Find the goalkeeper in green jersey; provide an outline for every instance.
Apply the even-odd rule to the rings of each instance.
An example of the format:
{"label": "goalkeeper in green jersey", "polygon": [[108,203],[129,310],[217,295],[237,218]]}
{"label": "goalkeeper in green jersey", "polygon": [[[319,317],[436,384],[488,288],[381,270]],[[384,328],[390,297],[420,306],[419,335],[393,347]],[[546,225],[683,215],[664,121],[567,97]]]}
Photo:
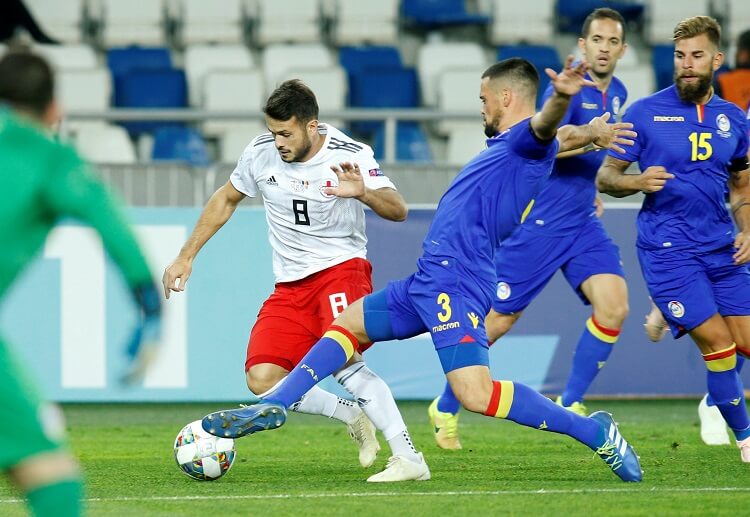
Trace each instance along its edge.
{"label": "goalkeeper in green jersey", "polygon": [[[100,182],[94,178],[73,149],[50,138],[49,130],[59,119],[59,109],[53,97],[54,79],[50,66],[38,56],[24,52],[7,52],[0,60],[0,245],[0,299],[4,296],[13,282],[41,248],[47,235],[58,221],[69,216],[91,225],[101,237],[105,247],[123,274],[140,309],[140,317],[127,350],[130,361],[124,378],[131,381],[140,376],[153,354],[160,332],[160,304],[152,275],[136,242],[118,207]],[[0,451],[0,466],[25,494],[34,515],[72,516],[81,514],[81,479],[78,466],[65,445],[63,422],[54,406],[43,402],[6,345],[0,337],[0,419],[3,423],[4,445]]]}

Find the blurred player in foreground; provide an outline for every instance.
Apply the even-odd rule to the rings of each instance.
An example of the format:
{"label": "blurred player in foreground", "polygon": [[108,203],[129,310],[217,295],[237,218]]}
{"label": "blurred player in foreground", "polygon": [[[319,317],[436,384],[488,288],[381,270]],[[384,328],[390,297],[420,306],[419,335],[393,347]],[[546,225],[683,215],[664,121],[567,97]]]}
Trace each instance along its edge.
{"label": "blurred player in foreground", "polygon": [[[349,303],[372,292],[371,265],[366,259],[365,205],[385,219],[399,221],[406,219],[407,208],[403,199],[375,160],[371,147],[350,138],[332,126],[318,122],[318,106],[314,93],[299,80],[283,82],[271,95],[264,109],[269,133],[258,136],[246,148],[228,182],[211,197],[188,240],[173,263],[165,271],[163,280],[166,297],[172,291],[182,291],[190,275],[193,261],[201,248],[229,219],[243,198],[261,196],[264,202],[273,254],[273,268],[276,284],[274,291],[263,305],[250,335],[245,366],[247,385],[259,397],[272,397],[278,386]],[[291,407],[294,411],[334,418],[348,425],[352,437],[360,447],[360,463],[364,468],[373,465],[379,447],[372,424],[382,431],[392,450],[392,456],[414,465],[420,476],[429,476],[429,470],[421,455],[416,451],[388,386],[366,366],[358,353],[335,373],[336,380],[351,393],[359,406],[315,386],[300,394]],[[369,480],[398,481],[413,479],[414,475],[388,469]]]}
{"label": "blurred player in foreground", "polygon": [[[105,247],[119,267],[141,310],[141,316],[127,351],[131,364],[125,378],[132,381],[141,375],[155,348],[160,330],[160,307],[158,291],[142,254],[118,207],[102,184],[93,176],[73,149],[54,141],[48,131],[58,121],[60,112],[53,97],[54,79],[50,66],[38,56],[21,52],[8,52],[0,60],[0,191],[6,195],[0,206],[0,295],[5,295],[14,281],[39,251],[52,228],[63,218],[70,217],[91,225],[101,237]],[[80,515],[82,483],[78,465],[65,445],[64,423],[59,409],[43,401],[6,344],[0,340],[0,415],[4,424],[4,445],[0,454],[0,464],[25,495],[34,515],[63,517]]]}
{"label": "blurred player in foreground", "polygon": [[[638,257],[652,300],[664,316],[676,338],[688,333],[700,350],[706,366],[708,394],[733,432],[744,462],[750,462],[750,423],[738,370],[737,351],[746,355],[750,348],[750,274],[746,266],[750,258],[750,187],[748,167],[748,133],[745,112],[714,94],[712,84],[714,72],[722,65],[723,55],[719,49],[721,30],[716,20],[704,15],[682,20],[674,30],[674,85],[634,103],[624,117],[639,131],[635,145],[622,156],[609,155],[598,173],[597,184],[600,191],[622,198],[640,191],[647,194],[638,217]],[[638,175],[624,175],[625,170],[636,160],[643,172]],[[725,201],[727,188],[733,216],[740,232],[736,234]]]}
{"label": "blurred player in foreground", "polygon": [[[592,144],[581,150],[569,151],[558,156],[549,180],[536,198],[529,216],[496,251],[497,292],[485,324],[490,343],[498,340],[510,330],[526,308],[558,271],[562,272],[583,303],[592,305],[592,316],[587,320],[577,346],[566,386],[557,403],[581,415],[587,414],[583,401],[586,391],[606,362],[619,336],[621,327],[628,311],[627,289],[618,249],[606,233],[598,217],[601,204],[597,197],[595,182],[596,173],[604,158],[603,148]],[[586,76],[597,84],[585,87],[573,97],[561,124],[601,123],[593,117],[609,117],[614,123],[628,97],[625,87],[613,74],[617,63],[626,50],[624,20],[616,10],[601,8],[592,12],[584,22],[578,44],[584,58],[592,66]],[[428,412],[437,445],[445,449],[461,449],[458,433],[459,403],[448,383],[443,393],[430,404]],[[545,99],[555,93],[551,85],[545,93]]]}
{"label": "blurred player in foreground", "polygon": [[386,288],[353,303],[333,323],[323,337],[266,401],[246,408],[213,413],[203,418],[203,428],[218,436],[239,436],[283,425],[287,408],[312,386],[346,363],[362,343],[408,338],[429,331],[437,353],[452,390],[466,410],[508,420],[536,429],[565,434],[590,447],[623,481],[640,481],[642,474],[638,458],[608,413],[599,412],[585,418],[561,407],[529,387],[510,381],[493,381],[490,374],[488,348],[484,322],[495,293],[494,253],[498,246],[526,216],[532,200],[547,179],[558,151],[583,147],[598,137],[591,127],[570,126],[557,130],[571,99],[585,85],[594,84],[584,78],[586,62],[572,68],[572,55],[560,73],[547,69],[555,92],[535,115],[535,101],[540,76],[527,60],[513,58],[496,63],[485,71],[481,80],[480,96],[489,145],[459,172],[442,198],[423,244],[423,254],[418,263],[418,271],[404,280],[390,282]]}

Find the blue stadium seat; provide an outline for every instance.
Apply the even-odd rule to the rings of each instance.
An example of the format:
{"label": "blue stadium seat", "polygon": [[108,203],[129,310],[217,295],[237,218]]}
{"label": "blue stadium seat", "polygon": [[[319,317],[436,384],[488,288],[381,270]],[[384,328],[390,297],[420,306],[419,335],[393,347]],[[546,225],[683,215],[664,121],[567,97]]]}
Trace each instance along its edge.
{"label": "blue stadium seat", "polygon": [[554,47],[545,45],[532,45],[521,44],[517,45],[507,45],[498,48],[497,59],[501,60],[513,57],[517,57],[525,59],[529,61],[536,67],[540,77],[540,84],[537,99],[537,105],[541,105],[541,100],[549,82],[549,78],[544,71],[545,68],[550,68],[558,72],[562,67],[562,63],[558,54]]}
{"label": "blue stadium seat", "polygon": [[112,75],[114,92],[115,105],[117,105],[118,94],[122,87],[122,78],[126,76],[131,70],[138,69],[168,69],[172,68],[172,63],[170,54],[168,48],[158,47],[146,47],[130,46],[128,47],[114,48],[107,50],[107,64]]}
{"label": "blue stadium seat", "polygon": [[154,143],[152,155],[152,159],[156,161],[160,160],[185,162],[190,165],[197,166],[207,166],[210,162],[209,154],[206,143],[198,131],[194,129],[186,127],[161,127],[154,132]]}
{"label": "blue stadium seat", "polygon": [[657,92],[669,86],[673,83],[674,59],[674,44],[662,44],[660,45],[654,45],[652,49],[652,63],[655,79]]}
{"label": "blue stadium seat", "polygon": [[579,35],[585,18],[594,10],[603,7],[607,7],[615,10],[619,12],[627,22],[637,22],[641,20],[644,12],[644,2],[637,0],[558,0],[557,5],[557,28],[562,32],[567,32]]}
{"label": "blue stadium seat", "polygon": [[[182,108],[187,107],[187,90],[185,74],[182,70],[174,69],[155,70],[147,69],[134,69],[122,78],[120,94],[115,98],[116,107],[127,108]],[[122,124],[134,137],[144,132],[152,131],[161,126],[168,126],[181,125],[174,123],[144,122],[128,122]]]}
{"label": "blue stadium seat", "polygon": [[361,72],[368,68],[375,67],[386,68],[384,67],[399,68],[403,66],[399,52],[397,48],[388,46],[363,46],[359,47],[340,47],[339,56],[340,63],[349,74]]}
{"label": "blue stadium seat", "polygon": [[488,16],[468,13],[466,10],[464,0],[403,0],[402,9],[402,14],[404,19],[408,23],[426,28],[433,28],[442,26],[476,24],[486,24],[490,21]]}
{"label": "blue stadium seat", "polygon": [[[370,68],[365,72],[352,78],[350,85],[350,105],[354,107],[371,108],[414,108],[419,106],[419,90],[416,72],[413,68]],[[383,126],[383,122],[375,121],[355,121],[350,124],[353,131],[363,135],[371,135]]]}
{"label": "blue stadium seat", "polygon": [[[396,159],[400,161],[419,162],[424,162],[429,163],[433,161],[432,154],[425,134],[416,122],[397,122],[396,147]],[[379,160],[383,159],[385,141],[384,128],[382,127],[375,133],[374,146],[375,158]]]}

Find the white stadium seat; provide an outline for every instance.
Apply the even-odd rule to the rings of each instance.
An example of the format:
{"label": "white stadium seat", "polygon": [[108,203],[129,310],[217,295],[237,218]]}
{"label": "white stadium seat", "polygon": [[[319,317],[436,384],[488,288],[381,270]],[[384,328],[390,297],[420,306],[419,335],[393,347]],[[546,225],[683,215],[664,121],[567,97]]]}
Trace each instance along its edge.
{"label": "white stadium seat", "polygon": [[[479,129],[481,133],[481,118],[480,114],[481,104],[479,97],[480,80],[485,68],[476,67],[472,68],[453,68],[445,70],[438,78],[438,107],[440,111],[469,112],[476,113]],[[456,121],[445,120],[439,122],[436,129],[442,135],[449,134]]]}
{"label": "white stadium seat", "polygon": [[[112,89],[111,78],[109,71],[103,68],[98,68],[87,70],[65,70],[58,73],[57,78],[57,97],[61,104],[64,113],[83,111],[102,112],[109,109]],[[85,126],[102,126],[105,122],[98,120],[84,120],[68,119],[65,126],[71,131],[76,132]]]}
{"label": "white stadium seat", "polygon": [[334,13],[334,25],[332,34],[333,40],[337,45],[353,45],[366,43],[373,44],[396,44],[399,15],[399,0],[339,0]]}
{"label": "white stadium seat", "polygon": [[53,38],[65,43],[79,43],[82,39],[82,22],[84,14],[84,0],[27,0],[26,3],[34,18],[48,35]]}
{"label": "white stadium seat", "polygon": [[463,166],[486,147],[486,139],[484,135],[481,122],[473,123],[460,122],[453,125],[448,135],[448,141],[446,158],[447,164],[457,166]]}
{"label": "white stadium seat", "polygon": [[315,0],[257,0],[257,16],[255,34],[255,41],[262,46],[274,43],[294,42],[301,43],[318,42],[321,38],[321,12],[319,3]]}
{"label": "white stadium seat", "polygon": [[244,27],[246,16],[242,0],[180,0],[179,4],[181,27],[181,37],[183,44],[208,43],[243,43]]}
{"label": "white stadium seat", "polygon": [[437,103],[437,96],[438,80],[442,72],[447,69],[459,67],[470,67],[480,69],[486,68],[487,62],[483,49],[479,44],[466,42],[428,42],[421,46],[418,53],[417,69],[420,81],[423,104],[433,106]]}
{"label": "white stadium seat", "polygon": [[204,77],[209,72],[215,70],[236,70],[247,71],[253,68],[254,64],[253,59],[247,48],[241,45],[208,45],[198,44],[188,46],[185,52],[185,71],[188,83],[189,96],[191,105],[196,106],[201,103]]}
{"label": "white stadium seat", "polygon": [[323,44],[275,44],[264,48],[262,55],[262,64],[265,78],[266,94],[268,94],[282,82],[288,78],[287,71],[291,69],[297,69],[309,67],[325,67],[337,65],[331,53]]}
{"label": "white stadium seat", "polygon": [[236,163],[244,150],[249,144],[253,138],[269,131],[262,122],[253,123],[251,122],[240,126],[239,125],[225,131],[220,138],[219,143],[219,160],[223,163]]}
{"label": "white stadium seat", "polygon": [[679,0],[679,2],[673,2],[661,0],[649,0],[646,6],[646,11],[644,33],[647,42],[651,44],[671,43],[675,26],[683,19],[692,16],[710,14],[710,0]]}
{"label": "white stadium seat", "polygon": [[325,67],[309,67],[291,68],[287,70],[283,79],[300,79],[314,92],[322,117],[322,121],[340,127],[345,123],[339,119],[332,119],[326,116],[325,112],[344,110],[346,104],[347,90],[347,82],[345,70],[337,65]]}
{"label": "white stadium seat", "polygon": [[33,48],[49,61],[58,71],[69,70],[92,69],[99,67],[96,55],[92,47],[81,44],[73,44],[69,45],[38,45]]}
{"label": "white stadium seat", "polygon": [[[204,82],[203,109],[210,111],[248,111],[261,113],[264,102],[263,83],[260,71],[256,70],[240,71],[224,71],[218,70],[207,73]],[[208,119],[203,126],[203,132],[210,136],[217,136],[236,126],[248,126],[248,121],[230,120],[214,120]]]}
{"label": "white stadium seat", "polygon": [[96,163],[113,163],[124,164],[137,162],[135,150],[126,130],[119,126],[106,124],[97,126],[83,126],[76,132],[75,145],[83,157],[89,161]]}
{"label": "white stadium seat", "polygon": [[490,41],[493,45],[524,42],[531,43],[549,44],[553,39],[554,32],[555,0],[522,0],[518,1],[498,0],[492,0],[492,22],[490,28]]}
{"label": "white stadium seat", "polygon": [[162,0],[98,0],[101,4],[101,11],[103,30],[103,44],[108,47],[136,44],[147,46],[152,45],[160,45],[164,43],[164,28],[165,8]]}

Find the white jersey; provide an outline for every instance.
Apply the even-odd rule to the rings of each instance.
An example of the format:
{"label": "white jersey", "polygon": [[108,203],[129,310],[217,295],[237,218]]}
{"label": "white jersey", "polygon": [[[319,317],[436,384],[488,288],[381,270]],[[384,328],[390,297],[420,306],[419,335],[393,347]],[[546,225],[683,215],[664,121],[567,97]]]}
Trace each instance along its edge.
{"label": "white jersey", "polygon": [[262,196],[265,207],[270,244],[273,250],[273,270],[276,282],[295,281],[353,258],[366,258],[365,216],[362,202],[352,198],[341,198],[323,193],[323,188],[338,185],[337,175],[329,168],[342,162],[358,163],[366,187],[373,189],[395,188],[390,179],[384,176],[369,146],[353,140],[331,125],[319,124],[319,133],[326,138],[322,147],[312,158],[304,162],[287,163],[282,160],[274,144],[274,137],[269,133],[258,136],[246,148],[230,178],[232,185],[240,192],[250,197]]}

